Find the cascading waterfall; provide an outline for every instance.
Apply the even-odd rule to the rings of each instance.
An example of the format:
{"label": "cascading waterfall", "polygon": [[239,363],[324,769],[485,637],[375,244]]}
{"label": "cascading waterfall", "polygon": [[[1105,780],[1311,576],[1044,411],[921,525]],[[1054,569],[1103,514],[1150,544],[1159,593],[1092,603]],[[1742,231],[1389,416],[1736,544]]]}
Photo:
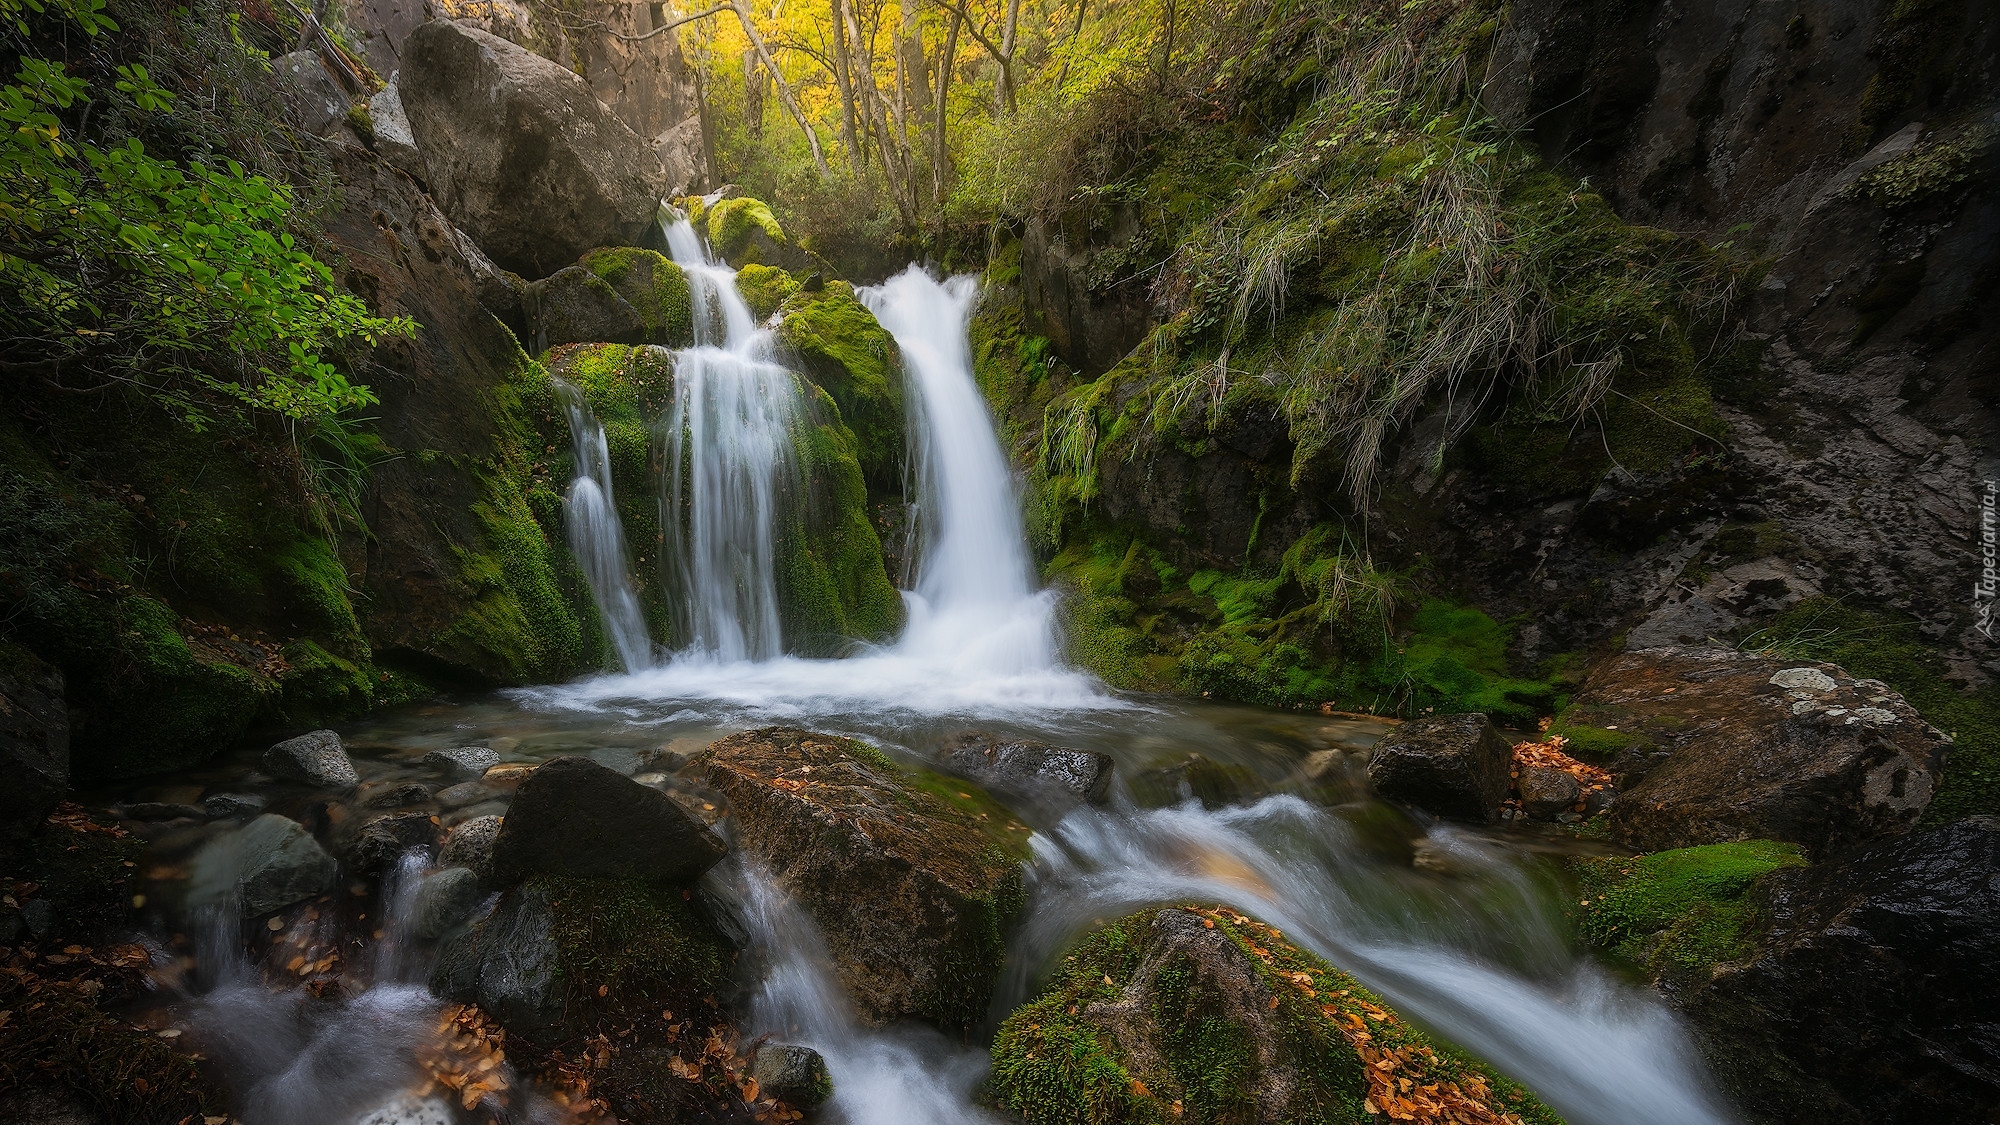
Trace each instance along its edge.
{"label": "cascading waterfall", "polygon": [[797,490],[791,441],[802,409],[796,376],[773,360],[771,333],[758,327],[735,285],[735,271],[710,259],[689,222],[680,219],[666,226],[670,251],[689,282],[696,344],[674,355],[674,401],[666,418],[661,517],[667,540],[668,586],[675,604],[684,656],[723,662],[769,660],[782,654],[783,636],[777,581],[777,530]]}
{"label": "cascading waterfall", "polygon": [[1037,591],[1011,472],[973,371],[966,328],[977,292],[976,278],[963,276],[940,282],[915,265],[880,286],[860,290],[858,295],[898,344],[909,388],[910,445],[914,453],[917,483],[916,519],[920,540],[918,579],[901,649],[911,657],[946,662],[959,672],[1006,675],[1050,670],[1058,663],[1050,597]]}
{"label": "cascading waterfall", "polygon": [[555,388],[567,416],[574,448],[575,474],[565,498],[564,512],[567,541],[590,588],[606,635],[624,671],[634,673],[652,665],[652,644],[628,566],[626,541],[613,498],[608,448],[605,433],[578,387],[556,378]]}

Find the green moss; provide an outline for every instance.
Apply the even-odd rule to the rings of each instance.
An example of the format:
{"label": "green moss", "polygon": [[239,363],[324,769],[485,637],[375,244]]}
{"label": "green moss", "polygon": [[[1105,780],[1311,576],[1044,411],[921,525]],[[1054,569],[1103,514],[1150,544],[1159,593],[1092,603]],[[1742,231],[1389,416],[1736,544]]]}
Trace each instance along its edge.
{"label": "green moss", "polygon": [[770,317],[788,299],[800,291],[801,283],[782,268],[752,263],[737,271],[736,286],[754,316],[760,320]]}
{"label": "green moss", "polygon": [[638,882],[544,875],[532,878],[527,886],[546,895],[550,905],[550,936],[556,951],[556,969],[569,994],[564,1023],[574,1029],[589,1029],[598,1019],[624,1012],[655,1014],[664,1007],[679,1011],[712,999],[729,988],[735,952],[713,925],[700,915],[681,889],[656,887]]}
{"label": "green moss", "polygon": [[1684,848],[1635,857],[1588,857],[1571,860],[1578,879],[1578,906],[1571,911],[1580,937],[1590,945],[1603,948],[1660,976],[1705,972],[1711,966],[1749,953],[1755,906],[1749,891],[1758,880],[1782,868],[1803,866],[1806,861],[1797,845],[1762,840]]}
{"label": "green moss", "polygon": [[[1214,996],[1189,958],[1149,954],[1157,909],[1113,921],[1082,940],[1065,955],[1042,993],[1006,1018],[995,1039],[986,1094],[999,1107],[1038,1125],[1156,1122],[1228,1122],[1254,1119],[1261,1072],[1258,1050],[1248,1032],[1225,1014],[1235,1005],[1254,1004],[1266,1012],[1277,1041],[1273,1047],[1293,1078],[1288,1121],[1348,1125],[1385,1119],[1366,1102],[1371,1092],[1358,1042],[1371,1051],[1392,1050],[1407,1060],[1396,1071],[1417,1081],[1458,1083],[1462,1088],[1486,1087],[1491,1108],[1543,1125],[1559,1121],[1519,1086],[1402,1022],[1348,975],[1284,941],[1279,933],[1225,908],[1183,907],[1232,943],[1260,986],[1256,997]],[[1365,1027],[1366,1037],[1348,1038]]]}
{"label": "green moss", "polygon": [[285,726],[303,728],[322,727],[352,717],[368,709],[375,701],[379,674],[367,663],[353,661],[327,651],[309,638],[286,645],[281,654],[288,668],[278,675],[280,698],[278,708]]}
{"label": "green moss", "polygon": [[794,448],[806,503],[778,539],[777,574],[788,651],[839,656],[855,640],[882,641],[892,637],[904,619],[901,597],[889,580],[878,535],[867,513],[868,495],[853,435],[842,423],[839,409],[825,391],[813,388]]}
{"label": "green moss", "polygon": [[1639,733],[1614,730],[1559,718],[1549,727],[1548,734],[1566,739],[1565,751],[1574,757],[1590,762],[1608,763],[1629,748],[1648,743]]}
{"label": "green moss", "polygon": [[1925,641],[1916,623],[1906,617],[1849,606],[1830,598],[1804,601],[1740,642],[1744,647],[1793,659],[1835,662],[1855,677],[1879,679],[1900,693],[1930,722],[1954,739],[1943,781],[1924,818],[1924,825],[1945,824],[1969,815],[2000,815],[2000,685],[1969,690],[1953,681],[1950,668],[1935,647]]}
{"label": "green moss", "polygon": [[894,342],[846,283],[835,281],[815,291],[798,291],[786,297],[778,307],[781,320],[776,333],[781,344],[797,358],[801,370],[830,396],[856,439],[858,456],[868,488],[877,493],[900,493],[905,462],[902,388]]}
{"label": "green moss", "polygon": [[[735,264],[757,263],[769,247],[783,247],[788,243],[785,234],[766,203],[749,197],[738,197],[720,201],[708,208],[703,218],[710,244],[718,255]],[[760,234],[769,241],[761,245],[754,236]]]}
{"label": "green moss", "polygon": [[649,341],[671,347],[686,347],[693,342],[691,293],[685,276],[679,266],[655,251],[631,247],[612,247],[593,250],[584,255],[581,264],[637,313]]}
{"label": "green moss", "polygon": [[127,926],[132,918],[130,900],[139,862],[145,858],[146,844],[137,838],[82,831],[62,824],[48,823],[29,840],[17,876],[37,884],[35,895],[50,902],[66,936],[86,936]]}

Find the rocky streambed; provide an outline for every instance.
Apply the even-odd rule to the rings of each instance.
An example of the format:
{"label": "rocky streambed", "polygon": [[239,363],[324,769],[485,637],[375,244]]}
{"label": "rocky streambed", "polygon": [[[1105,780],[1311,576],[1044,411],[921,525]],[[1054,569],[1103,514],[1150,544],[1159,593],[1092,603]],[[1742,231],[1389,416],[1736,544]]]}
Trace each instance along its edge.
{"label": "rocky streambed", "polygon": [[1429,716],[1403,723],[1126,699],[1084,712],[914,718],[831,710],[770,726],[751,708],[606,689],[435,701],[215,760],[189,773],[64,805],[23,844],[0,924],[8,955],[0,1008],[0,1104],[23,1120],[392,1123],[597,1120],[1474,1121],[1975,1120],[1993,1107],[1991,942],[2000,825],[1921,822],[1949,741],[1885,688],[1828,666],[1679,648],[1624,655],[1599,668],[1551,735],[1498,731],[1482,716]]}

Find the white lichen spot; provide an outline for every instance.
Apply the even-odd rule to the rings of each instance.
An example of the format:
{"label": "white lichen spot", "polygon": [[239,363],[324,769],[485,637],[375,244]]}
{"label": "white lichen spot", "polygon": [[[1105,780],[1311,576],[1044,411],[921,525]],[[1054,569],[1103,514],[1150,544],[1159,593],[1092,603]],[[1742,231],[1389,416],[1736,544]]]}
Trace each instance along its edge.
{"label": "white lichen spot", "polygon": [[1770,678],[1769,683],[1775,686],[1786,689],[1801,689],[1821,693],[1834,691],[1837,683],[1825,673],[1817,669],[1808,667],[1796,667],[1779,671]]}
{"label": "white lichen spot", "polygon": [[1899,722],[1899,717],[1889,710],[1877,707],[1865,707],[1856,710],[1854,714],[1859,718],[1868,722],[1885,725]]}

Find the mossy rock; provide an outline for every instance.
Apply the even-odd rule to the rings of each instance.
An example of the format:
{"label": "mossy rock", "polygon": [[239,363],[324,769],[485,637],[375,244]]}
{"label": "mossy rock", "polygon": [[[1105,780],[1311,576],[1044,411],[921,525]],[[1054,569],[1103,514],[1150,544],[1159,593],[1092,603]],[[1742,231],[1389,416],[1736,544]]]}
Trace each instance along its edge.
{"label": "mossy rock", "polygon": [[805,501],[782,531],[777,545],[776,576],[788,652],[833,656],[845,655],[855,640],[885,641],[893,637],[903,623],[904,605],[889,579],[880,539],[868,515],[868,491],[853,433],[841,421],[840,411],[825,391],[807,384],[807,409],[795,437],[795,458]]}
{"label": "mossy rock", "polygon": [[[830,396],[856,440],[856,452],[869,491],[880,494],[901,492],[905,465],[905,418],[900,359],[894,340],[860,301],[848,283],[835,281],[812,288],[792,288],[775,307],[780,319],[776,332],[780,344],[796,359],[799,369]],[[754,275],[767,297],[788,288],[790,276],[774,271]],[[746,267],[738,277],[752,276],[757,267]]]}
{"label": "mossy rock", "polygon": [[753,315],[760,320],[770,317],[789,298],[800,291],[801,281],[782,268],[759,264],[748,264],[738,271],[736,279],[737,288]]}
{"label": "mossy rock", "polygon": [[1799,846],[1764,839],[1677,849],[1633,857],[1579,857],[1569,861],[1578,878],[1578,905],[1570,910],[1580,939],[1648,971],[1655,979],[1705,981],[1712,966],[1747,955],[1758,922],[1754,887],[1774,872],[1807,864]]}
{"label": "mossy rock", "polygon": [[573,1034],[589,1034],[603,1021],[628,1013],[701,1009],[730,988],[736,950],[679,888],[654,886],[635,881],[541,875],[527,881],[549,904],[556,976],[566,997],[563,1020]]}
{"label": "mossy rock", "polygon": [[1038,1125],[1105,1125],[1132,1122],[1290,1122],[1353,1125],[1392,1118],[1442,1120],[1445,1106],[1478,1113],[1467,1120],[1514,1114],[1522,1121],[1551,1125],[1559,1120],[1523,1089],[1410,1026],[1349,976],[1285,941],[1279,932],[1226,908],[1192,905],[1143,911],[1112,923],[1081,941],[1063,958],[1042,994],[1007,1017],[995,1040],[987,1096],[1000,1107]]}
{"label": "mossy rock", "polygon": [[748,197],[737,197],[718,201],[701,213],[699,225],[706,233],[711,247],[718,256],[739,267],[749,264],[781,264],[778,260],[791,245],[766,202]]}
{"label": "mossy rock", "polygon": [[571,343],[648,343],[680,348],[692,342],[691,298],[686,277],[677,265],[655,251],[630,247],[609,247],[590,251],[576,264],[532,285],[530,298],[536,310],[536,331],[541,346],[548,347]]}
{"label": "mossy rock", "polygon": [[924,1018],[956,1033],[984,1018],[1003,961],[1006,933],[1025,903],[1020,850],[1029,831],[995,804],[978,805],[968,782],[943,781],[969,805],[942,798],[875,749],[850,739],[771,727],[714,742],[693,766],[728,797],[741,846],[765,863],[778,883],[806,909],[823,936],[840,979],[865,1019],[880,1023],[907,1017]]}

